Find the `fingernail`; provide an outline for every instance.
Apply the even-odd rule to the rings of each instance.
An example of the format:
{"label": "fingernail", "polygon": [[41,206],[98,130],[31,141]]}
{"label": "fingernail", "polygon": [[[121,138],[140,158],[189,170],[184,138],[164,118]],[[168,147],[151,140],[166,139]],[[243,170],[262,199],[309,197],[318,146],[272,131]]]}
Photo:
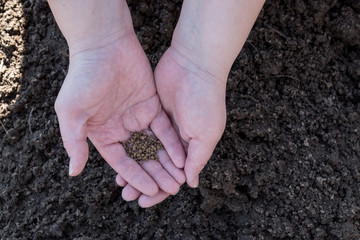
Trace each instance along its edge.
{"label": "fingernail", "polygon": [[73,176],[72,175],[74,171],[74,169],[72,161],[70,159],[69,168],[69,176]]}
{"label": "fingernail", "polygon": [[191,181],[191,184],[188,184],[193,188],[197,188],[199,184],[199,180],[197,177],[195,178]]}

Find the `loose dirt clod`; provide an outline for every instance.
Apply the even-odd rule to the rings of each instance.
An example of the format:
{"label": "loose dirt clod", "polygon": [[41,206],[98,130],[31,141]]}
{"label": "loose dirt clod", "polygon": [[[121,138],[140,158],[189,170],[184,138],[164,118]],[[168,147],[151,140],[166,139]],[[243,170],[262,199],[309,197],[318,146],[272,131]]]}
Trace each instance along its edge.
{"label": "loose dirt clod", "polygon": [[133,132],[130,137],[126,142],[122,143],[128,156],[132,158],[138,162],[138,164],[151,159],[155,160],[159,160],[157,154],[158,150],[162,149],[164,148],[162,144],[158,138],[153,134],[151,130],[144,130],[140,132]]}

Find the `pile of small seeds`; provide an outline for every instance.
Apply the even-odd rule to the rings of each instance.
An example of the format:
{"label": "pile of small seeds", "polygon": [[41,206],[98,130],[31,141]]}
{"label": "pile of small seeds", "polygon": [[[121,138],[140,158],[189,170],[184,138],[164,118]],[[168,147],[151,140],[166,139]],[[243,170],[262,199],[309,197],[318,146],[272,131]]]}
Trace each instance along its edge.
{"label": "pile of small seeds", "polygon": [[164,148],[162,144],[158,138],[149,130],[144,130],[140,132],[133,132],[130,137],[127,141],[122,143],[123,147],[124,147],[127,154],[127,155],[135,160],[139,163],[143,163],[141,162],[153,159],[151,160],[159,160],[157,154],[158,150],[163,149],[165,149]]}

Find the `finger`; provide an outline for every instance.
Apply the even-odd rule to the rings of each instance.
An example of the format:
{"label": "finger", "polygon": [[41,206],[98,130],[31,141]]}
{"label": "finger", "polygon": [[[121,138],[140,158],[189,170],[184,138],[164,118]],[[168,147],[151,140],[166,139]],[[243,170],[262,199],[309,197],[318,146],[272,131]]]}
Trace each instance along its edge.
{"label": "finger", "polygon": [[191,139],[189,143],[188,153],[184,169],[188,185],[191,187],[197,187],[199,183],[199,175],[202,170],[210,158],[215,147],[215,145],[209,142],[202,141],[201,139]]}
{"label": "finger", "polygon": [[164,146],[170,158],[174,163],[177,168],[183,168],[185,163],[185,153],[181,142],[179,137],[170,121],[165,112],[162,110],[151,123],[150,126],[155,135],[158,137]]}
{"label": "finger", "polygon": [[161,150],[158,151],[159,160],[161,164],[172,177],[181,185],[186,181],[186,178],[183,170],[178,169],[171,160],[166,152],[167,151]]}
{"label": "finger", "polygon": [[142,194],[139,198],[138,203],[140,207],[145,208],[151,207],[161,202],[166,199],[166,198],[170,196],[170,194],[165,192],[161,190],[156,194],[156,195],[152,197]]}
{"label": "finger", "polygon": [[116,177],[116,182],[119,186],[124,187],[128,184],[127,183],[125,180],[126,179],[124,179],[118,174]]}
{"label": "finger", "polygon": [[131,185],[128,184],[123,188],[122,193],[122,198],[126,201],[132,201],[138,198],[141,194],[141,192],[140,192],[136,189],[131,186]]}
{"label": "finger", "polygon": [[188,150],[189,144],[182,139],[181,140],[186,156],[188,154]]}
{"label": "finger", "polygon": [[65,149],[70,158],[69,169],[69,176],[75,176],[81,173],[85,166],[87,161],[89,152],[88,145],[86,141],[87,136],[86,125],[86,120],[78,117],[73,117],[77,115],[76,110],[71,110],[68,106],[64,106],[56,100],[55,108],[58,118],[61,135]]}
{"label": "finger", "polygon": [[86,141],[77,140],[73,141],[67,141],[63,140],[64,142],[64,146],[67,152],[70,157],[69,168],[69,175],[72,176],[76,176],[80,174],[85,167],[88,157],[89,152],[88,147],[88,145]]}
{"label": "finger", "polygon": [[125,151],[123,147],[120,143],[115,143],[103,146],[98,144],[91,139],[99,152],[109,164],[122,178],[136,189],[145,194],[150,196],[154,196],[159,190],[157,185],[153,179],[147,173],[136,161],[127,156]]}
{"label": "finger", "polygon": [[[188,144],[189,146],[188,142],[185,142],[181,136],[179,128],[176,123],[173,117],[170,114],[170,119],[171,123],[175,130],[177,134],[178,135],[183,147],[185,155],[187,155],[188,149]],[[169,117],[169,113],[166,112]]]}
{"label": "finger", "polygon": [[158,184],[159,188],[166,192],[174,195],[175,194],[179,191],[180,186],[178,182],[164,169],[160,163],[154,160],[149,160],[142,163],[142,167],[145,171],[149,173],[149,174],[155,181]]}

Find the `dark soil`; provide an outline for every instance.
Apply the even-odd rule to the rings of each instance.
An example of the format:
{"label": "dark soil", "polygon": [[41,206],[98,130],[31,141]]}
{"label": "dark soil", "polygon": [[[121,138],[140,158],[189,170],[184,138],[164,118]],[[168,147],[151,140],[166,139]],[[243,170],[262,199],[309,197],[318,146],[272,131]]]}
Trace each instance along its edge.
{"label": "dark soil", "polygon": [[[275,0],[267,2],[229,76],[227,92],[227,128],[211,159],[202,174],[199,188],[194,190],[184,185],[177,195],[150,209],[141,209],[136,202],[124,202],[121,197],[121,188],[115,185],[115,173],[92,147],[89,161],[85,170],[78,178],[68,177],[68,159],[62,144],[53,105],[67,70],[68,56],[66,43],[59,30],[45,1],[0,0],[0,63],[3,58],[0,80],[0,239],[246,239],[360,239],[360,5],[358,0],[307,0],[287,1]],[[137,34],[154,67],[170,43],[172,32],[180,12],[181,1],[139,1],[131,0],[130,4]]]}

